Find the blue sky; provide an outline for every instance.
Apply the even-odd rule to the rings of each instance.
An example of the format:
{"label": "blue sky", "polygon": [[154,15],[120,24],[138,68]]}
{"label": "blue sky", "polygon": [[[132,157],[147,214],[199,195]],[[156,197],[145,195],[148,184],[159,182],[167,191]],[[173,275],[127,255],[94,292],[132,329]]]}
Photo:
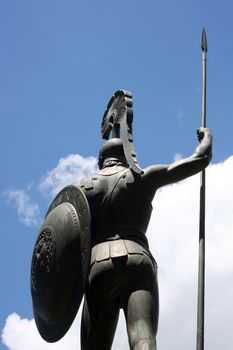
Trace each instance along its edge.
{"label": "blue sky", "polygon": [[[61,184],[66,184],[68,170],[73,174],[72,181],[96,167],[93,158],[86,163],[88,157],[96,157],[101,144],[100,125],[102,116],[111,95],[117,90],[123,88],[132,92],[134,100],[134,138],[139,162],[142,167],[155,163],[171,163],[176,155],[189,156],[196,145],[196,129],[200,126],[201,112],[201,58],[200,37],[202,25],[206,27],[208,43],[207,122],[214,135],[213,163],[217,164],[232,156],[232,103],[233,67],[232,15],[233,7],[231,1],[184,1],[113,1],[49,1],[9,0],[0,3],[0,41],[1,45],[0,68],[1,159],[3,167],[0,185],[2,222],[2,239],[0,259],[1,295],[0,330],[4,327],[7,317],[15,312],[23,318],[32,319],[32,311],[29,284],[30,263],[32,251],[40,223],[52,198],[51,192]],[[60,171],[59,184],[55,184],[55,171]],[[27,211],[29,218],[22,217],[22,211]],[[1,349],[12,349],[1,344]],[[71,157],[76,154],[84,158]]]}

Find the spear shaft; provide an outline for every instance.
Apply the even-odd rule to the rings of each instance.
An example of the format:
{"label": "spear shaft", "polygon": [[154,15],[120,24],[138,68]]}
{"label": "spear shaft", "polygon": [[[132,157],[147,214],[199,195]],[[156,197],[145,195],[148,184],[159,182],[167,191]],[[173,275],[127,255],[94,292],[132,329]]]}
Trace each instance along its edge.
{"label": "spear shaft", "polygon": [[[204,309],[205,287],[205,170],[202,170],[200,178],[200,203],[199,226],[199,256],[198,279],[198,294],[197,317],[197,335],[196,350],[204,350]],[[203,27],[202,32],[201,44],[202,52],[202,107],[201,126],[206,128],[206,67],[207,45],[207,40],[205,30]]]}

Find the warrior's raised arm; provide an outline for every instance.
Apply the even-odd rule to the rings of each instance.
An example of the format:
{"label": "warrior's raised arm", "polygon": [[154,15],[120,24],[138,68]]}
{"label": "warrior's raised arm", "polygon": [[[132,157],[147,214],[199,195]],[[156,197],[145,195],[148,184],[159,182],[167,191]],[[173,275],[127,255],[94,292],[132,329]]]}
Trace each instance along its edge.
{"label": "warrior's raised arm", "polygon": [[199,128],[198,131],[198,138],[200,143],[197,147],[194,152],[191,156],[174,162],[170,164],[163,164],[153,165],[146,168],[143,173],[142,177],[145,181],[146,185],[152,190],[152,188],[156,189],[162,186],[182,180],[199,172],[208,166],[211,159],[212,151],[212,135],[210,130],[206,128]]}

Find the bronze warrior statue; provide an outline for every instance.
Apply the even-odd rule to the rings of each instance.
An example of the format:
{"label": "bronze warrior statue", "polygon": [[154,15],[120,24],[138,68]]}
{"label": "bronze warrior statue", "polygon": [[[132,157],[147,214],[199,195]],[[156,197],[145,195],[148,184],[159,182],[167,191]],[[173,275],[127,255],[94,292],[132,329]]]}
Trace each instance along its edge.
{"label": "bronze warrior statue", "polygon": [[[190,157],[175,162],[171,164],[158,164],[150,166],[142,170],[137,164],[132,137],[132,103],[130,93],[122,90],[114,95],[109,104],[102,123],[102,135],[107,139],[111,131],[114,137],[105,142],[99,153],[99,172],[82,180],[78,186],[87,201],[91,220],[90,233],[90,241],[91,251],[87,281],[85,285],[85,299],[83,308],[81,330],[81,350],[110,350],[111,348],[120,310],[122,308],[125,315],[130,348],[134,350],[156,349],[156,336],[158,321],[158,300],[157,265],[149,249],[146,233],[152,210],[152,201],[158,188],[184,179],[201,171],[209,164],[211,157],[212,136],[209,129],[203,128],[198,129],[198,138],[200,143]],[[44,338],[49,338],[48,334],[49,323],[43,315],[37,302],[38,298],[35,294],[39,273],[36,267],[37,261],[34,257],[32,268],[33,273],[32,288],[34,295],[34,310],[39,330]],[[61,197],[49,215],[63,202],[69,202],[75,207],[74,201]],[[45,228],[49,230],[53,219]],[[67,317],[62,310],[60,317]]]}

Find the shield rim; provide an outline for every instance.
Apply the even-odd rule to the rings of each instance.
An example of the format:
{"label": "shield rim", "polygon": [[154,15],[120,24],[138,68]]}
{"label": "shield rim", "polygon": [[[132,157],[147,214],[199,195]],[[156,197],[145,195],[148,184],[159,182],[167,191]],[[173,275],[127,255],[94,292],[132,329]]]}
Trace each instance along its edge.
{"label": "shield rim", "polygon": [[[91,218],[90,209],[89,204],[86,197],[84,193],[80,187],[75,185],[70,185],[63,188],[56,196],[52,202],[45,216],[45,219],[51,211],[61,204],[67,202],[73,205],[79,220],[83,220],[80,213],[77,209],[78,209],[78,202],[70,200],[67,195],[67,191],[70,190],[78,192],[81,196],[85,204],[86,214],[85,236],[86,242],[85,241],[86,251],[86,261],[83,261],[84,256],[82,256],[82,266],[84,283],[83,292],[78,293],[77,283],[74,284],[74,289],[73,296],[70,301],[70,305],[66,311],[66,316],[60,319],[55,322],[46,322],[38,313],[33,302],[33,310],[35,322],[38,330],[43,339],[50,343],[55,342],[59,340],[67,333],[73,322],[79,309],[85,289],[85,284],[87,280],[88,275],[88,271],[90,263],[90,250],[91,252],[90,244],[91,224],[90,226]],[[80,247],[83,243],[81,232],[80,237],[81,242]],[[39,235],[41,231],[41,227],[39,233]],[[78,280],[78,274],[77,276],[77,282]],[[31,288],[32,291],[32,285]]]}

